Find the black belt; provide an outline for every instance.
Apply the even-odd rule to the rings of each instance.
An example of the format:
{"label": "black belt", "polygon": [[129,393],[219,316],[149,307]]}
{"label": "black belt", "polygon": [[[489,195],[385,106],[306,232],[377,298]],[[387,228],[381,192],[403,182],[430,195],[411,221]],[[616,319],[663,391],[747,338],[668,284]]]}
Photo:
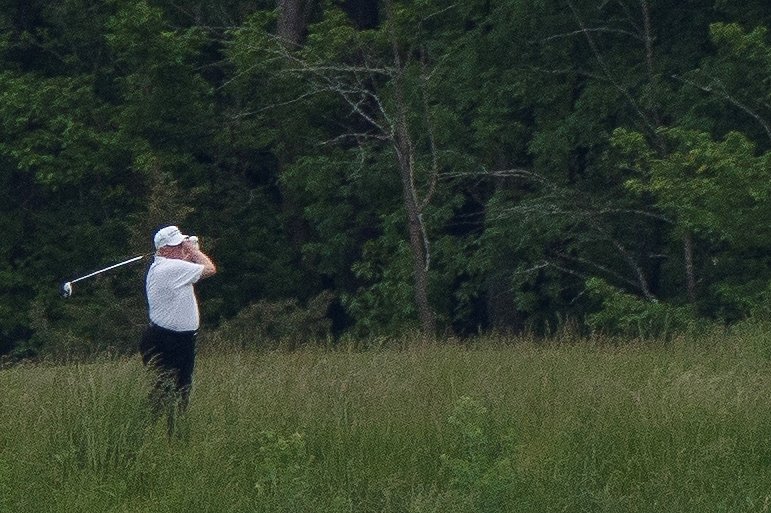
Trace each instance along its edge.
{"label": "black belt", "polygon": [[182,331],[178,331],[162,327],[158,325],[151,321],[149,323],[149,328],[163,332],[179,335],[196,335],[198,330]]}

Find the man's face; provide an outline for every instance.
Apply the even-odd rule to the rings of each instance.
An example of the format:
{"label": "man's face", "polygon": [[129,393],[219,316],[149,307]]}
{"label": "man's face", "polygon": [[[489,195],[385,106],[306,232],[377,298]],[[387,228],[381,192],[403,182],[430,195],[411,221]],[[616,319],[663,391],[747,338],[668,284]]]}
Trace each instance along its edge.
{"label": "man's face", "polygon": [[192,257],[193,253],[189,242],[186,241],[176,246],[165,246],[161,248],[158,252],[159,255],[168,258],[172,258],[177,259],[186,260],[190,261]]}

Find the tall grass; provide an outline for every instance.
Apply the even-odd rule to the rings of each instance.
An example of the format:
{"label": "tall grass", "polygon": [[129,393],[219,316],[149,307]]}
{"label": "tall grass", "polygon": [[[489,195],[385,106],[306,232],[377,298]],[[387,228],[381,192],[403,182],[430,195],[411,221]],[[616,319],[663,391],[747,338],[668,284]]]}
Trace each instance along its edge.
{"label": "tall grass", "polygon": [[766,330],[758,327],[737,335],[675,341],[669,344],[549,343],[482,341],[472,346],[440,345],[417,348],[350,351],[307,348],[296,352],[257,352],[211,347],[199,356],[190,410],[169,439],[165,422],[152,420],[145,402],[150,381],[136,358],[108,358],[89,364],[19,366],[0,371],[0,512],[323,512],[618,511],[657,512],[766,511],[771,504],[771,341]]}

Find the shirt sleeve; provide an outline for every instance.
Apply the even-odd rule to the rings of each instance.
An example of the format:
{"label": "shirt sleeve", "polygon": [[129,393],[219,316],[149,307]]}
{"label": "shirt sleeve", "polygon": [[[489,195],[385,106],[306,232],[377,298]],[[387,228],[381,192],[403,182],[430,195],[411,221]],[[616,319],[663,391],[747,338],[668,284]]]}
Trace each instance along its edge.
{"label": "shirt sleeve", "polygon": [[179,288],[196,283],[201,277],[204,269],[203,265],[181,260],[176,260],[173,275],[170,280],[173,288]]}

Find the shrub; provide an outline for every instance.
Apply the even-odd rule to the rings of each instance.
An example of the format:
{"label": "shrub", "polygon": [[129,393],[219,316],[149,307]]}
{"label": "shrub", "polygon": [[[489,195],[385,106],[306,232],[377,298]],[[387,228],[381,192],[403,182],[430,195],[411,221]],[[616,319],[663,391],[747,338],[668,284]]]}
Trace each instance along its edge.
{"label": "shrub", "polygon": [[295,433],[287,437],[279,435],[272,431],[263,431],[258,435],[254,474],[256,478],[254,487],[262,501],[273,506],[275,511],[280,510],[293,511],[293,506],[308,506],[307,498],[310,494],[310,471],[312,460],[308,453],[305,440],[302,434]]}
{"label": "shrub", "polygon": [[32,301],[28,313],[33,333],[31,339],[17,347],[17,351],[30,352],[44,356],[59,358],[75,357],[79,359],[90,358],[103,353],[122,354],[129,354],[136,351],[141,332],[145,325],[147,316],[144,297],[138,294],[133,294],[123,297],[113,289],[109,281],[101,281],[90,286],[87,294],[78,295],[66,300],[55,297],[42,295]]}
{"label": "shrub", "polygon": [[600,278],[590,278],[586,285],[590,294],[601,302],[601,309],[588,316],[587,322],[592,330],[611,335],[643,339],[666,338],[685,330],[693,323],[694,317],[690,306],[677,306],[660,302],[646,301],[636,296],[624,292],[610,285]]}
{"label": "shrub", "polygon": [[440,498],[440,502],[452,504],[452,510],[465,511],[506,512],[518,495],[518,480],[516,470],[510,458],[506,457],[501,440],[495,438],[489,422],[488,410],[471,397],[463,396],[455,403],[452,414],[448,418],[451,439],[450,451],[441,455],[442,468],[448,488]]}
{"label": "shrub", "polygon": [[213,336],[222,340],[236,343],[243,347],[249,347],[267,345],[280,345],[288,349],[295,349],[298,338],[304,341],[324,340],[331,335],[331,321],[326,315],[333,298],[331,293],[323,292],[310,300],[305,307],[301,306],[296,299],[273,301],[262,300],[251,304],[242,310],[234,317],[223,323]]}

